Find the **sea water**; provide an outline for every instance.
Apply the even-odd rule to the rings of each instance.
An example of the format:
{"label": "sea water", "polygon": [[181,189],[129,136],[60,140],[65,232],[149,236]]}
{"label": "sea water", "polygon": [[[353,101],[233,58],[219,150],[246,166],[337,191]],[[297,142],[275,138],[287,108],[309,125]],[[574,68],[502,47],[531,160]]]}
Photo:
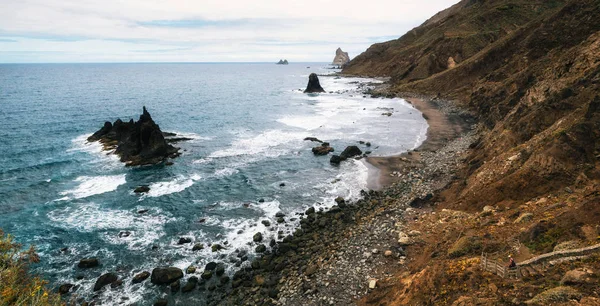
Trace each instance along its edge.
{"label": "sea water", "polygon": [[[210,261],[227,263],[227,273],[232,274],[238,268],[228,258],[241,249],[254,256],[253,234],[262,231],[265,243],[278,237],[278,232],[291,233],[298,224],[298,213],[312,206],[323,209],[333,206],[335,198],[357,199],[368,186],[370,167],[364,160],[348,160],[338,166],[330,165],[328,156],[314,156],[310,150],[318,143],[302,140],[306,137],[316,137],[331,144],[338,154],[348,145],[356,145],[375,156],[393,155],[417,147],[425,138],[427,124],[418,111],[401,99],[370,98],[362,93],[361,85],[380,82],[371,79],[324,76],[333,72],[322,63],[279,65],[263,64],[44,64],[0,65],[0,227],[25,245],[35,245],[43,260],[33,270],[50,280],[52,288],[64,283],[78,284],[77,295],[90,300],[97,276],[114,271],[124,279],[123,288],[104,290],[95,298],[109,304],[124,302],[150,305],[157,297],[168,296],[166,292],[146,282],[132,286],[130,279],[134,274],[161,266],[174,266],[184,269],[191,265],[201,268]],[[192,140],[176,144],[184,153],[170,166],[125,167],[116,156],[107,154],[98,143],[87,143],[86,138],[101,127],[105,121],[138,119],[143,105],[163,131],[175,132]],[[320,80],[327,93],[306,95],[302,91],[311,72],[321,74]],[[78,260],[96,256],[102,264],[97,269],[77,269]],[[199,298],[201,293],[168,297],[184,306]],[[132,191],[139,185],[148,185],[151,191],[140,196]],[[223,244],[224,250],[213,254],[210,244]],[[277,224],[275,214],[284,212],[286,223]],[[192,238],[192,244],[178,245],[179,237]],[[194,243],[204,243],[203,251],[191,251]],[[262,224],[263,219],[272,223],[268,228]],[[370,148],[358,142],[371,142]]]}

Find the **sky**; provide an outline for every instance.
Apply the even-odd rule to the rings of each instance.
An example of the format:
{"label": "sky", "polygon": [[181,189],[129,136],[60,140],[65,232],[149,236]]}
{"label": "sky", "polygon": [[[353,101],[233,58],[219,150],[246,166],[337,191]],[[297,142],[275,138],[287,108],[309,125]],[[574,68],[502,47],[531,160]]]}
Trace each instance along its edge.
{"label": "sky", "polygon": [[0,63],[73,62],[275,62],[282,58],[293,62],[331,62],[339,46],[353,58],[374,43],[396,39],[438,12],[458,2],[458,0],[371,0],[365,1],[313,0],[75,0],[0,0]]}

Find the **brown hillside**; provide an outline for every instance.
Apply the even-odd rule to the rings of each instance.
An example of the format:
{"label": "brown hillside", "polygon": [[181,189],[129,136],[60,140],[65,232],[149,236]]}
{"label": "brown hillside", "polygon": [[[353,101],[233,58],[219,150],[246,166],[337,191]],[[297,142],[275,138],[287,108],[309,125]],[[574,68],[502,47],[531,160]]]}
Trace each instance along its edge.
{"label": "brown hillside", "polygon": [[[482,124],[479,140],[473,144],[459,175],[442,193],[434,197],[436,214],[418,216],[409,228],[424,233],[421,244],[409,247],[410,271],[390,278],[358,304],[367,305],[522,305],[524,301],[534,305],[546,305],[553,301],[563,305],[600,305],[600,297],[596,291],[600,261],[598,255],[549,266],[537,275],[531,275],[518,280],[505,279],[481,271],[478,265],[480,252],[487,252],[503,261],[512,252],[511,241],[523,242],[521,260],[549,252],[563,242],[590,245],[600,242],[600,0],[545,1],[464,1],[435,16],[398,40],[375,45],[352,61],[343,73],[393,77],[389,89],[396,94],[415,93],[451,99],[474,113]],[[565,288],[563,276],[575,269],[592,269],[594,277],[591,282],[583,281]],[[477,241],[477,247],[458,255],[450,252],[467,236]],[[560,300],[543,300],[554,293]],[[449,64],[448,57],[453,57],[455,63]]]}
{"label": "brown hillside", "polygon": [[[351,62],[345,73],[353,73],[368,63],[378,68],[372,71],[385,71],[382,75],[394,75],[393,90],[397,92],[415,92],[454,98],[478,114],[487,131],[476,146],[469,158],[463,181],[457,183],[445,194],[450,206],[466,209],[479,209],[484,206],[499,203],[508,205],[569,186],[577,186],[600,178],[598,159],[600,153],[598,104],[600,100],[600,1],[572,1],[558,7],[559,1],[535,1],[531,2],[505,1],[464,1],[441,13],[446,16],[434,18],[412,32],[423,33],[412,42],[410,33],[395,41],[374,46]],[[430,49],[425,58],[440,58],[450,55],[449,38],[432,41],[426,39],[436,33],[447,32],[448,24],[467,24],[485,29],[485,24],[476,24],[479,18],[466,19],[474,10],[483,16],[497,15],[489,20],[503,30],[476,53],[469,56],[455,56],[459,61],[453,69],[441,67],[429,71],[426,78],[416,81],[410,75],[404,76],[405,66],[388,66],[392,55],[402,58],[406,50],[419,49],[405,61],[424,61],[417,55]],[[510,28],[514,16],[505,15],[507,11],[516,12],[519,20],[531,20],[521,27]],[[373,56],[374,49],[385,47],[385,56]],[[545,17],[533,18],[535,11],[546,13]],[[513,3],[510,10],[499,9],[508,2]],[[462,45],[470,45],[472,41],[461,38]],[[429,44],[425,50],[423,40]],[[430,50],[446,50],[439,53]],[[397,63],[406,63],[396,58]]]}

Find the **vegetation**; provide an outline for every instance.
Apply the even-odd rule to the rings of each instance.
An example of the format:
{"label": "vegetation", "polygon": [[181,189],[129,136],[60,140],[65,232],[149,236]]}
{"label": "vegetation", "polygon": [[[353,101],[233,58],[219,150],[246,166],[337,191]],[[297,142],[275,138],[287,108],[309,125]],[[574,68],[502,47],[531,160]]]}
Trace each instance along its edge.
{"label": "vegetation", "polygon": [[23,252],[22,246],[14,241],[12,236],[4,233],[0,228],[0,306],[9,305],[52,305],[63,305],[58,294],[49,291],[46,286],[47,282],[36,276],[31,276],[28,270],[30,264],[39,262],[39,256],[37,255],[33,246]]}

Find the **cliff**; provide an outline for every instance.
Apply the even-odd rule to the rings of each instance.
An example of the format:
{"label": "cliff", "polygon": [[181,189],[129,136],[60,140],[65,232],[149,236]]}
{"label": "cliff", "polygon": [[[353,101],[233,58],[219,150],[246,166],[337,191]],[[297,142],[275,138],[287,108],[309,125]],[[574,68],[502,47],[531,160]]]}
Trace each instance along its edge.
{"label": "cliff", "polygon": [[[443,208],[474,214],[472,225],[465,221],[455,228],[445,227],[443,235],[456,234],[441,240],[455,242],[468,231],[483,237],[491,234],[496,242],[516,239],[529,247],[528,252],[547,252],[559,244],[574,239],[584,244],[593,243],[600,233],[600,47],[600,2],[595,0],[565,1],[502,1],[465,0],[441,12],[397,40],[374,45],[347,65],[342,73],[391,77],[389,91],[395,94],[417,93],[450,100],[475,114],[481,124],[479,138],[472,146],[455,180],[430,202],[437,211]],[[417,304],[450,304],[462,298],[463,304],[478,303],[471,294],[477,291],[479,298],[488,298],[487,303],[512,304],[509,292],[496,282],[494,293],[479,291],[484,283],[489,285],[488,276],[473,268],[459,283],[468,284],[469,290],[458,288],[447,274],[462,259],[474,266],[476,252],[462,255],[457,260],[443,254],[452,243],[432,241],[419,249],[418,262],[413,265],[411,282],[419,283],[417,288],[408,289],[395,285],[363,301],[367,304],[384,300],[391,304],[406,301]],[[541,280],[531,278],[517,284],[532,294],[538,294]],[[495,212],[484,218],[477,215],[485,207],[493,207]],[[531,213],[531,219],[522,222],[516,218],[525,212]],[[550,269],[546,281],[559,281]],[[506,286],[518,286],[505,281]],[[585,287],[574,287],[585,292]]]}

